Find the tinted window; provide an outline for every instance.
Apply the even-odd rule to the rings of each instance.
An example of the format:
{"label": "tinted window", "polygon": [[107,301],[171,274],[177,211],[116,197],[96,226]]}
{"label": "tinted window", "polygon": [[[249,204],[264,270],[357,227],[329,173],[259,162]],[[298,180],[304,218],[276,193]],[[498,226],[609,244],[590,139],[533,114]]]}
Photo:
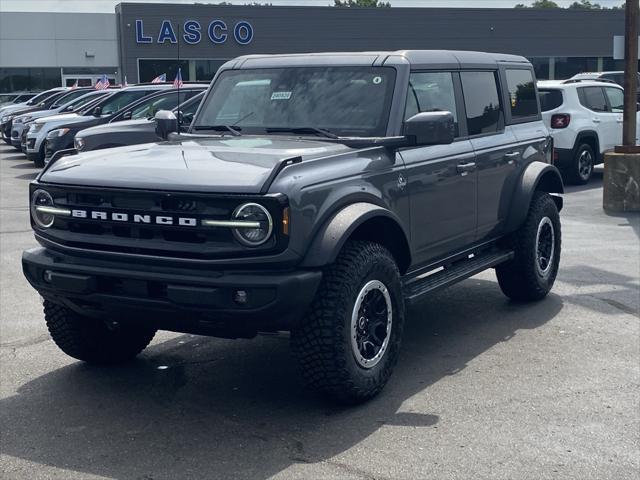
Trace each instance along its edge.
{"label": "tinted window", "polygon": [[582,105],[591,110],[598,112],[608,112],[608,107],[603,90],[601,87],[584,87],[579,89],[579,98]]}
{"label": "tinted window", "polygon": [[624,111],[624,95],[623,90],[616,88],[607,87],[605,90],[612,112],[616,113],[620,113]]}
{"label": "tinted window", "polygon": [[135,91],[123,91],[115,93],[101,104],[102,110],[102,115],[114,113],[133,102],[152,92],[143,90],[137,90]]}
{"label": "tinted window", "polygon": [[506,70],[507,88],[508,86],[511,114],[514,119],[534,116],[538,115],[538,107],[533,76],[530,70],[511,70]]}
{"label": "tinted window", "polygon": [[462,72],[461,75],[466,111],[468,130],[469,135],[475,135],[496,132],[501,128],[501,115],[502,115],[495,72]]}
{"label": "tinted window", "polygon": [[171,110],[178,106],[177,105],[193,95],[196,91],[175,91],[164,95],[148,99],[144,101],[132,110],[132,119],[149,118],[153,117],[159,110]]}
{"label": "tinted window", "polygon": [[555,90],[551,89],[547,90],[542,89],[538,91],[542,111],[545,112],[555,109],[561,106],[563,102],[563,95],[561,90]]}
{"label": "tinted window", "polygon": [[65,104],[88,93],[86,90],[74,90],[59,97],[51,106],[51,108],[56,108]]}
{"label": "tinted window", "polygon": [[405,113],[405,120],[421,112],[449,111],[454,115],[456,136],[458,131],[458,124],[453,80],[451,72],[432,72],[430,73],[415,73],[411,74]]}

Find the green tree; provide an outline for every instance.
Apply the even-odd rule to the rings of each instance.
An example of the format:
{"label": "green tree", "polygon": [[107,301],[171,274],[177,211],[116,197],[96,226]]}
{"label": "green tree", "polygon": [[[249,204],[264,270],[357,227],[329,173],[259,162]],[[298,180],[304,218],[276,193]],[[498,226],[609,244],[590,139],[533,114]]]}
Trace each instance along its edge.
{"label": "green tree", "polygon": [[560,8],[558,4],[551,0],[536,0],[529,6],[522,4],[517,4],[514,8],[536,8],[541,9]]}
{"label": "green tree", "polygon": [[580,2],[576,1],[567,8],[571,9],[594,10],[602,10],[603,8],[600,4],[596,3],[593,3],[589,0],[580,0]]}
{"label": "green tree", "polygon": [[391,7],[391,3],[378,0],[334,0],[334,6],[339,7],[358,7],[362,8],[373,7],[380,7],[387,8]]}

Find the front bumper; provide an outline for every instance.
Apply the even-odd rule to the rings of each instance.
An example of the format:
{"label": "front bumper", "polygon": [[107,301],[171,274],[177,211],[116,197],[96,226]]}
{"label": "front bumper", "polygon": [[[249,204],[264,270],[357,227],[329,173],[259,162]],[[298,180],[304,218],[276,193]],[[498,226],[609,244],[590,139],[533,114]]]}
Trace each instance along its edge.
{"label": "front bumper", "polygon": [[264,271],[256,270],[197,270],[186,267],[152,267],[121,262],[76,257],[39,247],[24,251],[22,259],[23,271],[28,281],[46,300],[65,305],[83,315],[121,321],[150,323],[159,329],[224,337],[251,337],[259,331],[289,330],[295,327],[305,313],[317,290],[322,274],[317,270]]}
{"label": "front bumper", "polygon": [[57,137],[51,137],[47,136],[45,140],[45,158],[49,161],[56,151],[70,149],[74,147],[74,138],[77,131],[71,130],[64,135]]}

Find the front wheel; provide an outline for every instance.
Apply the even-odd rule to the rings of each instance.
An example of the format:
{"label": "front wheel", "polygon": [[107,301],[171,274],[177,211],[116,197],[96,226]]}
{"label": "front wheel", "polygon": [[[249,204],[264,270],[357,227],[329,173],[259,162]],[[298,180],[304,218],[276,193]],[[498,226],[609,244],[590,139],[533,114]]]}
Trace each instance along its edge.
{"label": "front wheel", "polygon": [[325,270],[321,284],[307,316],[303,321],[300,328],[292,332],[291,341],[293,353],[300,362],[306,383],[314,389],[341,403],[352,404],[361,402],[371,398],[381,391],[390,376],[398,357],[404,321],[404,306],[399,270],[390,252],[378,243],[360,241],[350,241],[345,246],[335,262]]}
{"label": "front wheel", "polygon": [[551,289],[555,281],[559,266],[561,247],[561,230],[559,214],[556,204],[548,193],[540,192],[535,192],[524,224],[508,240],[508,247],[513,249],[514,253],[513,259],[496,267],[497,278],[501,289],[506,296],[517,301],[530,301],[539,300],[545,297]]}

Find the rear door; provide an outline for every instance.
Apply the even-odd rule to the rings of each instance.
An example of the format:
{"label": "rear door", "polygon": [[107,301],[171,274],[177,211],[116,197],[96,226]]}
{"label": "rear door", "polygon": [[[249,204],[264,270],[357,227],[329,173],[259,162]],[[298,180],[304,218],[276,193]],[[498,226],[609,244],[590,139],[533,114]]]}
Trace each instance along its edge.
{"label": "rear door", "polygon": [[476,240],[494,235],[507,213],[510,191],[506,191],[508,178],[515,172],[520,160],[522,152],[517,140],[510,128],[506,128],[504,110],[500,96],[500,87],[498,71],[461,71],[462,88],[464,97],[468,134],[474,151],[477,168],[477,229]]}
{"label": "rear door", "polygon": [[617,121],[615,115],[611,112],[602,87],[598,86],[590,86],[588,87],[582,87],[578,88],[578,96],[581,104],[590,111],[591,123],[598,135],[600,147],[600,152],[595,152],[599,155],[602,152],[613,149],[615,145],[617,136],[616,133],[616,127]]}
{"label": "rear door", "polygon": [[401,154],[406,167],[407,185],[410,196],[411,238],[415,264],[422,264],[445,255],[471,243],[475,237],[477,209],[476,199],[477,173],[475,169],[474,154],[470,141],[464,138],[466,134],[464,122],[458,122],[463,112],[459,73],[447,71],[412,72],[410,79],[405,115],[405,120],[420,112],[435,111],[451,111],[456,121],[456,140],[449,145],[424,146],[404,149]]}

